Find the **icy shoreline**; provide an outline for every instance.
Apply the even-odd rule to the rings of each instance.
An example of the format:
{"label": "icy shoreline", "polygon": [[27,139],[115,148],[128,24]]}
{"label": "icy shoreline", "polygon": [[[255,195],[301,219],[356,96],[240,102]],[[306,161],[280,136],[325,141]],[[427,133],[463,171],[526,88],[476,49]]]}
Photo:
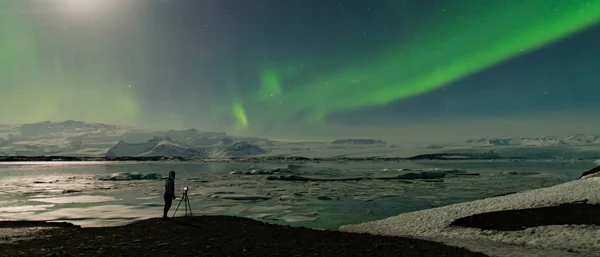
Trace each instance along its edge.
{"label": "icy shoreline", "polygon": [[347,232],[369,233],[382,235],[411,236],[440,242],[455,246],[465,247],[473,251],[479,251],[492,256],[596,256],[600,249],[600,225],[550,225],[533,227],[514,231],[487,230],[450,225],[458,219],[481,213],[486,213],[505,210],[518,210],[551,206],[558,206],[575,202],[587,202],[587,204],[600,204],[600,177],[590,177],[545,188],[530,190],[509,195],[501,196],[407,213],[385,219],[358,224],[341,226],[339,230]]}

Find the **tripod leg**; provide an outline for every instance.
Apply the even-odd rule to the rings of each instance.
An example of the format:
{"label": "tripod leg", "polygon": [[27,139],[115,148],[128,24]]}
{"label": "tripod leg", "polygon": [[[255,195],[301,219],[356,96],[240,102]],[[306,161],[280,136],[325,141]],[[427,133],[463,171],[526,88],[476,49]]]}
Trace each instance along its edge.
{"label": "tripod leg", "polygon": [[193,216],[192,210],[189,199],[188,198],[187,204],[189,208],[190,216]]}
{"label": "tripod leg", "polygon": [[187,217],[187,206],[188,208],[187,203],[188,202],[187,193],[184,197],[185,203],[184,202],[185,212],[185,217]]}
{"label": "tripod leg", "polygon": [[176,212],[174,212],[172,217],[175,217],[175,215],[178,209],[181,204],[182,199],[181,201],[180,199],[180,201],[175,211]]}

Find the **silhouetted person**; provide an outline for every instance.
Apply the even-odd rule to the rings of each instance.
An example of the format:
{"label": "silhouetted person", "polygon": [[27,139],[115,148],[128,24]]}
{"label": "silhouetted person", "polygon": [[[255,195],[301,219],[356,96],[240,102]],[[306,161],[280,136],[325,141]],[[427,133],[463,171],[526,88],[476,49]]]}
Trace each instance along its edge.
{"label": "silhouetted person", "polygon": [[169,177],[166,179],[165,184],[165,188],[164,199],[165,203],[164,210],[163,219],[168,219],[168,218],[167,214],[172,204],[172,201],[176,199],[175,194],[175,185],[174,180],[176,175],[174,171],[170,171],[169,173]]}

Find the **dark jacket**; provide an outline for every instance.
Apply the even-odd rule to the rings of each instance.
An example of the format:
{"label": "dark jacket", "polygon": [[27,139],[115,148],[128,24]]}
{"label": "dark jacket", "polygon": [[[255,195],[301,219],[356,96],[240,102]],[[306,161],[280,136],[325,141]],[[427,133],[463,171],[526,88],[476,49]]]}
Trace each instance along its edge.
{"label": "dark jacket", "polygon": [[167,178],[165,182],[165,195],[172,196],[176,195],[175,194],[175,184],[173,179],[171,178]]}

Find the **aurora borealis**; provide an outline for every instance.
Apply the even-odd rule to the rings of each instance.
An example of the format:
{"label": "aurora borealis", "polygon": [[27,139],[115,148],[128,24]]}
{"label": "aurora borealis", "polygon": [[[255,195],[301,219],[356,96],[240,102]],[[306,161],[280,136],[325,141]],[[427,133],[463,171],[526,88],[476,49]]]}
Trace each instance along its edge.
{"label": "aurora borealis", "polygon": [[[3,39],[0,44],[0,75],[2,79],[0,86],[2,90],[0,97],[0,107],[3,111],[0,119],[5,123],[29,122],[44,120],[63,120],[68,117],[84,120],[96,119],[107,122],[127,122],[136,117],[140,112],[136,97],[128,89],[128,81],[120,71],[120,67],[112,64],[119,61],[116,57],[118,53],[110,52],[110,49],[87,49],[81,45],[96,39],[71,36],[66,33],[57,33],[47,34],[43,31],[36,33],[32,28],[36,22],[43,22],[30,17],[36,14],[33,9],[29,12],[15,7],[17,1],[0,1],[0,33]],[[57,24],[45,24],[46,28],[59,25],[57,20]],[[110,44],[105,45],[110,48]]]}
{"label": "aurora borealis", "polygon": [[600,0],[576,1],[547,0],[501,1],[337,1],[325,0],[287,1],[265,0],[248,3],[234,0],[180,1],[171,0],[127,1],[108,0],[99,5],[87,0],[10,1],[0,0],[0,86],[0,124],[70,119],[153,127],[167,125],[172,127],[257,133],[286,132],[292,127],[306,130],[326,126],[398,126],[436,119],[464,119],[526,117],[539,117],[559,112],[576,112],[600,107],[591,96],[600,93],[596,68],[600,66],[600,27]]}

